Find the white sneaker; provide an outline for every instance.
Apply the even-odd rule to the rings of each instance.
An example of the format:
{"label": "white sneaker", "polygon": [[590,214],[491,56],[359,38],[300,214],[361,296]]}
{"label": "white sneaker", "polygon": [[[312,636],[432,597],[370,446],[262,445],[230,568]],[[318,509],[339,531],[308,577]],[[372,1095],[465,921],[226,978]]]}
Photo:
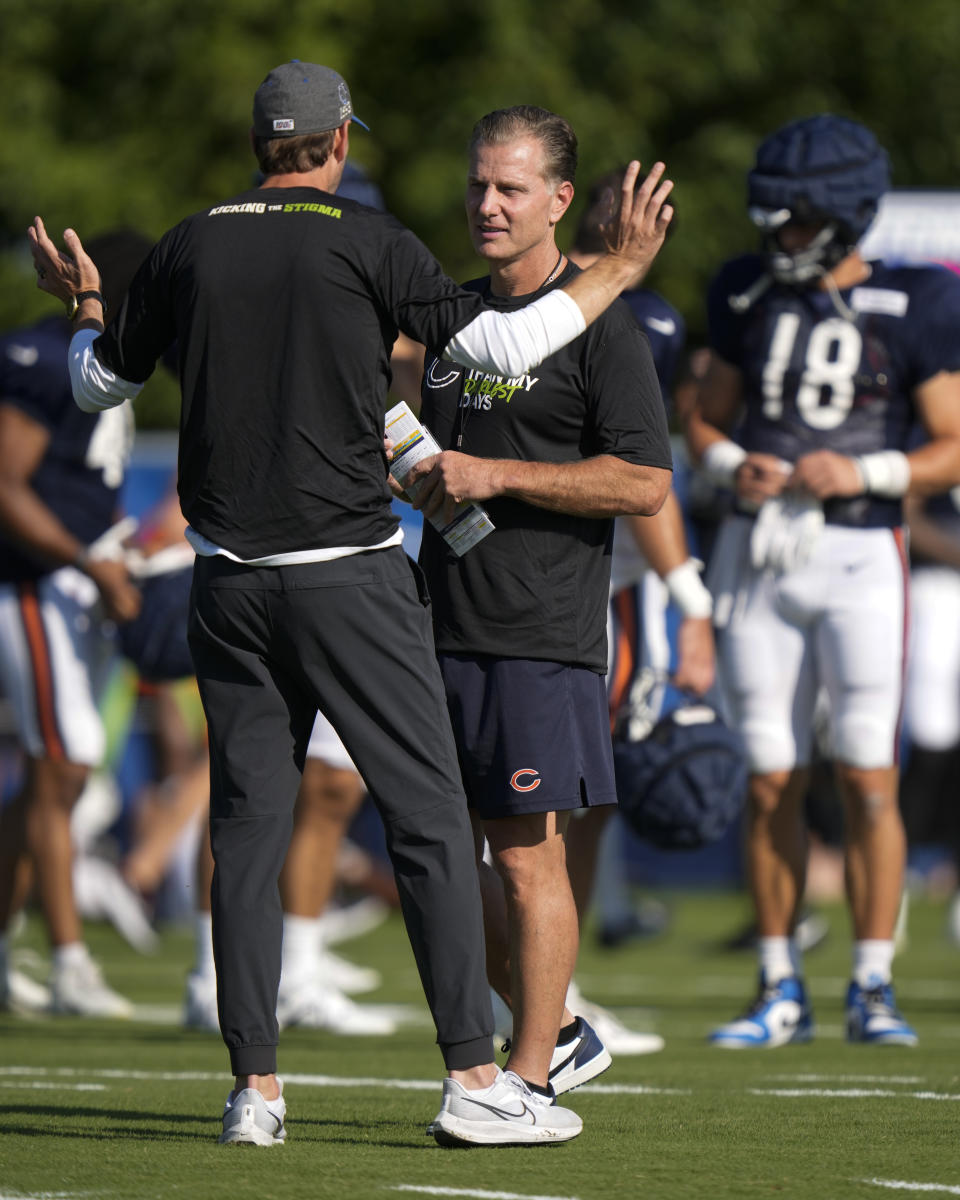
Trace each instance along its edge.
{"label": "white sneaker", "polygon": [[217,987],[215,975],[193,971],[187,977],[185,993],[183,1027],[219,1033],[219,1022],[217,1004]]}
{"label": "white sneaker", "polygon": [[389,916],[390,908],[384,901],[371,896],[346,905],[329,907],[323,912],[318,920],[322,942],[328,946],[358,937],[378,927]]}
{"label": "white sneaker", "polygon": [[318,963],[316,969],[318,976],[330,986],[343,993],[356,994],[372,991],[380,987],[382,983],[382,977],[376,969],[353,963],[335,954],[321,945]]}
{"label": "white sneaker", "polygon": [[575,1015],[583,1017],[592,1027],[600,1041],[612,1056],[637,1056],[659,1052],[665,1047],[664,1039],[658,1035],[630,1030],[609,1010],[584,998],[575,983],[571,982],[566,999],[567,1006]]}
{"label": "white sneaker", "polygon": [[277,1007],[277,1018],[281,1029],[291,1026],[324,1030],[346,1036],[367,1036],[388,1035],[396,1032],[396,1024],[393,1019],[369,1006],[358,1005],[342,993],[313,979],[304,981],[294,987],[281,987]]}
{"label": "white sneaker", "polygon": [[500,1072],[491,1088],[470,1091],[449,1077],[443,1081],[443,1106],[431,1125],[435,1139],[441,1146],[534,1144],[564,1141],[574,1138],[582,1131],[582,1121],[575,1113],[530,1090],[524,1081],[512,1071]]}
{"label": "white sneaker", "polygon": [[224,1105],[223,1128],[218,1140],[219,1144],[249,1144],[263,1146],[282,1145],[287,1135],[284,1124],[286,1108],[282,1093],[282,1084],[279,1080],[280,1094],[275,1100],[266,1100],[258,1090],[250,1088],[244,1089],[235,1096],[231,1091]]}
{"label": "white sneaker", "polygon": [[0,1011],[7,1011],[25,1015],[33,1015],[50,1012],[51,994],[48,988],[33,979],[29,976],[13,967],[0,974]]}
{"label": "white sneaker", "polygon": [[54,1013],[94,1017],[132,1018],[134,1010],[131,1002],[114,991],[107,985],[97,964],[91,958],[86,960],[55,968],[51,977],[51,1009]]}

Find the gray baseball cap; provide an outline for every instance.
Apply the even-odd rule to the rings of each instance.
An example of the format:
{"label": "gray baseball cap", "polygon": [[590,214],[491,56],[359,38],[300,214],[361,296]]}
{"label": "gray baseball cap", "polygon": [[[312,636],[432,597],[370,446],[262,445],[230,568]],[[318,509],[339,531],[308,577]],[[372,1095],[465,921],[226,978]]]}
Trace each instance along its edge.
{"label": "gray baseball cap", "polygon": [[253,125],[255,136],[268,139],[297,136],[333,130],[349,119],[366,129],[366,124],[354,114],[349,89],[344,79],[330,67],[293,60],[272,70],[254,94]]}

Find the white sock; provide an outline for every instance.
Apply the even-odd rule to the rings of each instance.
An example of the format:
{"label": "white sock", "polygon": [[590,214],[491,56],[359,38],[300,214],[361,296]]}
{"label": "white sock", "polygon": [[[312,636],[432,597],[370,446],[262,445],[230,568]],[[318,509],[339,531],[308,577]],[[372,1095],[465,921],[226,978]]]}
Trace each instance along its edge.
{"label": "white sock", "polygon": [[873,987],[887,984],[891,981],[894,950],[894,939],[866,939],[855,942],[853,948],[853,978],[860,987]]}
{"label": "white sock", "polygon": [[195,961],[193,970],[195,975],[214,977],[215,971],[212,937],[212,913],[197,909],[194,919],[195,947]]}
{"label": "white sock", "polygon": [[282,968],[281,975],[289,981],[311,974],[317,963],[320,940],[318,920],[314,918],[303,917],[285,913],[283,921]]}
{"label": "white sock", "polygon": [[493,1090],[501,1082],[502,1072],[498,1067],[496,1076],[492,1084],[485,1088],[471,1089],[466,1087],[463,1089],[469,1091],[472,1096],[480,1096],[485,1095]]}
{"label": "white sock", "polygon": [[791,938],[784,936],[760,937],[757,942],[758,959],[760,970],[767,984],[775,984],[795,974],[794,955],[791,951]]}
{"label": "white sock", "polygon": [[74,942],[54,947],[52,953],[52,963],[54,970],[63,969],[83,964],[89,960],[89,954],[86,945],[81,942]]}

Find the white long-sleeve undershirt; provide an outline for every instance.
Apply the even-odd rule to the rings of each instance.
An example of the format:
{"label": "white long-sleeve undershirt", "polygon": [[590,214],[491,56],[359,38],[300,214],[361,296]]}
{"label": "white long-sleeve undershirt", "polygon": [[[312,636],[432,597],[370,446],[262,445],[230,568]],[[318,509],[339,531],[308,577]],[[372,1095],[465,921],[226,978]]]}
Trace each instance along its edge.
{"label": "white long-sleeve undershirt", "polygon": [[[443,354],[443,358],[471,368],[506,377],[514,377],[531,369],[584,331],[586,324],[578,304],[561,290],[554,290],[531,304],[512,312],[483,311],[450,341]],[[139,395],[143,385],[125,380],[101,364],[91,348],[98,332],[88,328],[74,333],[68,352],[68,366],[75,402],[82,411],[95,412],[116,406]]]}

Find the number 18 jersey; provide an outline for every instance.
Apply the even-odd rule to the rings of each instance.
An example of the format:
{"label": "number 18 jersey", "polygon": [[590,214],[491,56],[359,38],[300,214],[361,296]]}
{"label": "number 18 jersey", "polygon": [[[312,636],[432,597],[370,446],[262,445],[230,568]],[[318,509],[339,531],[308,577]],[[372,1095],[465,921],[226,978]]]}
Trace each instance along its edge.
{"label": "number 18 jersey", "polygon": [[[743,422],[735,436],[746,450],[771,454],[791,462],[812,451],[826,448],[845,455],[861,455],[888,449],[905,450],[915,420],[912,390],[940,372],[960,370],[960,278],[948,270],[934,265],[892,267],[875,261],[865,282],[839,293],[848,316],[824,288],[773,284],[744,312],[736,312],[730,298],[744,293],[766,272],[765,260],[760,255],[745,255],[725,263],[709,288],[708,305],[711,345],[719,356],[743,372]],[[897,525],[902,521],[901,501],[868,496],[827,500],[824,506],[827,522],[868,527]]]}

